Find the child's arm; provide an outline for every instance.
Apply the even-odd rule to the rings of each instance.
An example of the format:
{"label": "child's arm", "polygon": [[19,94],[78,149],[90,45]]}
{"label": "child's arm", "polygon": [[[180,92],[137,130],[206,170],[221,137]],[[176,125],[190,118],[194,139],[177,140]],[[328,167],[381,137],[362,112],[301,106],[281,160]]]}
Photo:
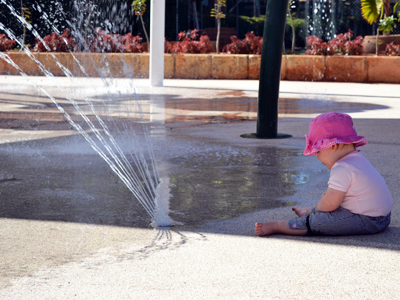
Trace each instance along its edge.
{"label": "child's arm", "polygon": [[321,196],[321,198],[317,203],[315,207],[315,211],[318,212],[330,212],[336,210],[340,205],[343,202],[346,192],[344,192],[330,188],[328,188],[325,193]]}

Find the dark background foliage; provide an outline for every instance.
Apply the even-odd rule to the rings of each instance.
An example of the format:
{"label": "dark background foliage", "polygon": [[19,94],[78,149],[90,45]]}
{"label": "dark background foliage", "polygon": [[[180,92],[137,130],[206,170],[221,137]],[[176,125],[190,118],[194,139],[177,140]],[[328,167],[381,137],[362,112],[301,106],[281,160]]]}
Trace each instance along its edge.
{"label": "dark background foliage", "polygon": [[[94,35],[95,29],[100,27],[108,33],[124,35],[129,32],[134,36],[139,35],[144,38],[143,30],[138,16],[135,16],[131,9],[132,0],[23,0],[24,5],[32,12],[31,20],[34,27],[42,37],[50,34],[54,31],[52,26],[56,27],[59,32],[63,32],[65,28],[70,28],[73,34],[78,31],[83,37],[86,31],[86,23],[89,18],[91,22],[87,28],[88,38]],[[347,32],[349,28],[354,32],[354,36],[376,34],[376,25],[370,25],[361,17],[361,4],[360,0],[349,1],[337,0],[328,1],[324,0],[311,0],[305,1],[295,0],[292,9],[298,22],[296,29],[296,47],[306,47],[306,38],[311,35],[316,36],[326,41],[331,40],[333,34]],[[216,27],[215,19],[209,16],[215,0],[166,0],[165,37],[170,41],[177,41],[179,33],[183,31],[189,33],[196,28],[196,15],[198,21],[200,37],[204,28]],[[261,17],[265,14],[267,0],[227,0],[224,10],[226,18],[222,20],[222,27],[235,28],[237,38],[244,39],[246,33],[253,32],[257,36],[263,37],[263,21]],[[0,22],[13,31],[18,37],[22,37],[23,27],[10,13],[8,9],[4,4],[0,4]],[[287,24],[285,34],[285,48],[290,49],[292,32],[291,27]],[[142,16],[148,30],[150,26],[150,0],[147,0],[147,12]],[[21,0],[5,0],[8,4],[14,7],[20,14]],[[28,30],[26,40],[27,44],[34,44],[34,37]],[[393,33],[399,33],[400,27],[399,25]],[[318,9],[318,13],[314,12]]]}

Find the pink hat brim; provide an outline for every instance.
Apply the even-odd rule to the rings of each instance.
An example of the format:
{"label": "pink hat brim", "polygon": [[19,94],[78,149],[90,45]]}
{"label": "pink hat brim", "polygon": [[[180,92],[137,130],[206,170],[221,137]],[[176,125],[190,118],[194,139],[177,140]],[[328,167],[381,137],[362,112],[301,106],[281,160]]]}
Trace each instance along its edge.
{"label": "pink hat brim", "polygon": [[321,151],[325,150],[336,144],[350,144],[354,143],[356,147],[358,147],[363,146],[367,144],[367,139],[363,136],[359,136],[347,138],[342,138],[324,139],[316,142],[311,145],[311,140],[310,142],[309,137],[306,133],[305,135],[306,139],[306,147],[304,151],[304,155],[309,156],[314,156],[318,155],[318,152]]}

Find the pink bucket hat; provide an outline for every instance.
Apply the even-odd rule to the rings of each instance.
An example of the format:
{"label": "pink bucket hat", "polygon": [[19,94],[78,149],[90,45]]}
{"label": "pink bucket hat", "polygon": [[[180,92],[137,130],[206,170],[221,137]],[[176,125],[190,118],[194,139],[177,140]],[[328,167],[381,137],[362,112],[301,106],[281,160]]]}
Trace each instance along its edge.
{"label": "pink bucket hat", "polygon": [[312,120],[309,126],[309,135],[305,135],[306,139],[306,147],[303,154],[307,156],[313,155],[317,155],[319,151],[327,149],[336,144],[349,144],[354,143],[357,147],[362,146],[367,144],[367,139],[363,136],[358,136],[353,124],[352,118],[349,115],[335,112],[331,112],[322,114]]}

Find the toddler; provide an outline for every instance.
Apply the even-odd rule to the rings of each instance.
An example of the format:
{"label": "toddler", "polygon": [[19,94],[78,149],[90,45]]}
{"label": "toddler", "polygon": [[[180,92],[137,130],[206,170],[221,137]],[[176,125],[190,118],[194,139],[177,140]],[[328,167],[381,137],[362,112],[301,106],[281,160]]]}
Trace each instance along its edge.
{"label": "toddler", "polygon": [[313,208],[309,207],[293,207],[292,209],[299,217],[289,220],[282,220],[255,224],[255,232],[260,236],[275,234],[300,235],[343,235],[372,234],[384,231],[389,225],[393,200],[384,179],[356,147],[367,144],[366,138],[357,134],[350,115],[333,112],[319,115],[309,125],[309,135],[306,135],[306,147],[303,155],[315,155],[331,171],[327,189]]}

